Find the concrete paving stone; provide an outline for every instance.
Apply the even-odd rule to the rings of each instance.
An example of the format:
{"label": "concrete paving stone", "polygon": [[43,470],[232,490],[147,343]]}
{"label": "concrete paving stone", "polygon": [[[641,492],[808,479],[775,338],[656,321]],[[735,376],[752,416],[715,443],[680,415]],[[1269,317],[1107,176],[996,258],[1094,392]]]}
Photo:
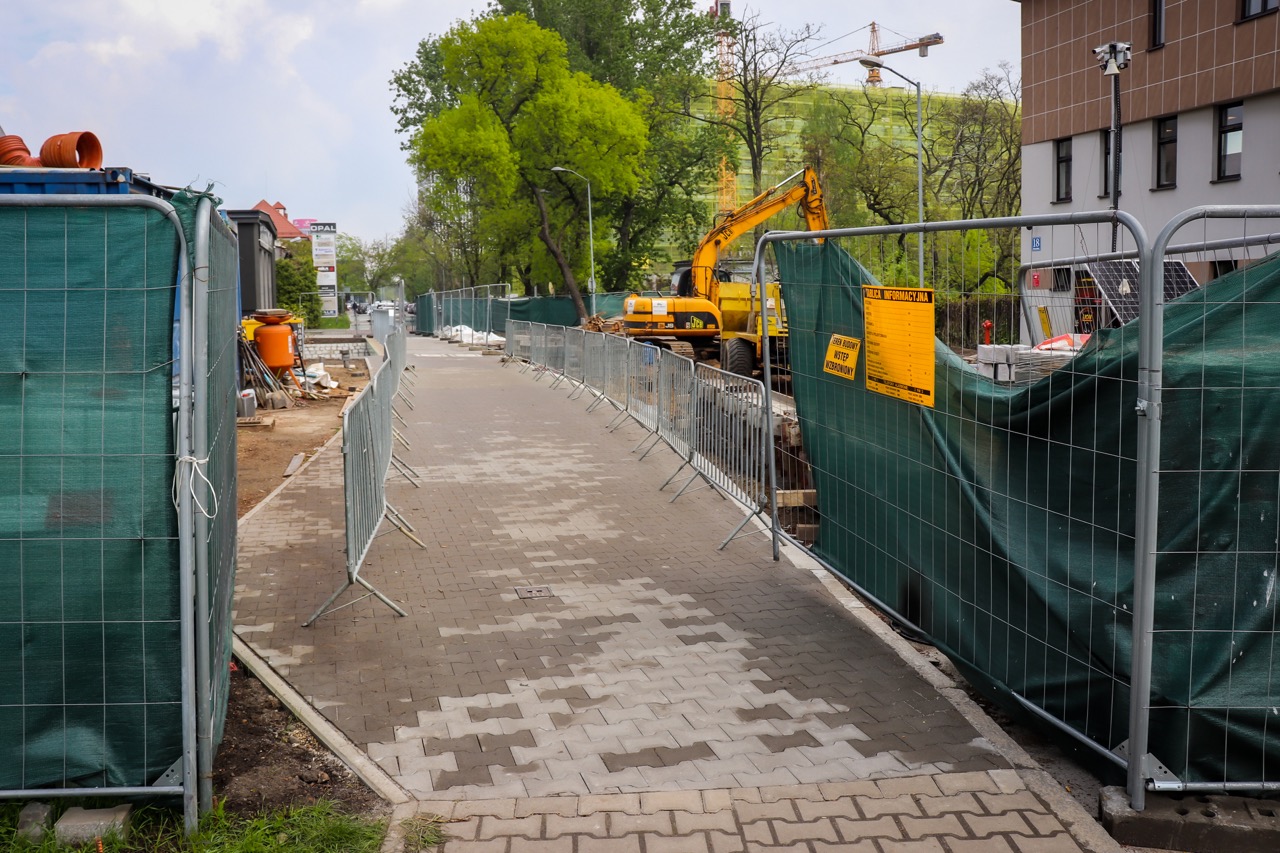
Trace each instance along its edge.
{"label": "concrete paving stone", "polygon": [[1046,837],[1026,838],[1011,835],[1010,839],[1019,853],[1081,853],[1082,848],[1070,835],[1060,834]]}
{"label": "concrete paving stone", "polygon": [[647,833],[642,836],[645,853],[711,853],[710,840],[705,834],[699,833],[677,837],[666,836],[654,833]]}
{"label": "concrete paving stone", "polygon": [[636,834],[618,838],[607,838],[603,839],[581,836],[576,839],[576,853],[641,853],[641,835]]}
{"label": "concrete paving stone", "polygon": [[916,798],[925,816],[935,816],[947,813],[982,813],[983,809],[975,795],[967,792],[966,793],[943,796],[920,796]]}
{"label": "concrete paving stone", "polygon": [[852,840],[864,838],[881,838],[900,839],[905,838],[904,832],[892,815],[885,815],[875,818],[858,820],[839,817],[832,818],[833,823],[842,838]]}
{"label": "concrete paving stone", "polygon": [[885,815],[908,815],[916,817],[922,817],[922,811],[915,799],[909,795],[900,795],[895,797],[881,797],[877,799],[858,799],[857,803],[859,810],[864,817],[869,819]]}
{"label": "concrete paving stone", "polygon": [[764,820],[793,821],[799,819],[794,799],[780,799],[770,802],[763,802],[760,798],[760,791],[756,792],[756,799],[739,799],[738,795],[742,793],[750,796],[749,792],[733,791],[735,802],[734,809],[740,823],[747,824]]}
{"label": "concrete paving stone", "polygon": [[[953,814],[947,814],[941,816],[919,818],[908,815],[900,815],[898,819],[908,838],[919,838],[932,835],[960,837],[966,837],[970,834],[962,824],[959,817]],[[985,836],[989,833],[981,833]]]}
{"label": "concrete paving stone", "polygon": [[652,833],[666,835],[671,834],[674,828],[672,818],[669,812],[660,812],[653,814],[632,814],[620,812],[609,813],[609,837],[618,837],[640,833]]}
{"label": "concrete paving stone", "polygon": [[[767,773],[779,770],[813,766],[813,762],[797,750],[790,750],[785,752],[742,756],[750,762],[762,773]],[[793,781],[784,784],[795,784],[793,776]],[[760,783],[763,788],[765,783]]]}
{"label": "concrete paving stone", "polygon": [[449,853],[509,853],[509,839],[505,838],[487,840],[451,840],[447,842]]}
{"label": "concrete paving stone", "polygon": [[1054,816],[1050,814],[1026,811],[1021,814],[1032,827],[1036,835],[1047,836],[1066,831],[1061,822]]}
{"label": "concrete paving stone", "polygon": [[749,849],[754,845],[757,850],[763,845],[773,845],[777,843],[773,833],[773,821],[759,821],[754,823],[744,824],[740,829],[741,836]]}
{"label": "concrete paving stone", "polygon": [[605,814],[601,813],[587,816],[573,816],[567,817],[549,813],[545,818],[546,823],[544,833],[545,838],[557,838],[564,835],[588,835],[598,837],[608,837],[607,818]]}
{"label": "concrete paving stone", "polygon": [[949,773],[935,778],[940,790],[943,794],[954,794],[968,792],[985,792],[993,794],[1002,793],[995,779],[986,772]]}
{"label": "concrete paving stone", "polygon": [[993,794],[985,792],[976,793],[976,798],[982,805],[986,811],[992,814],[998,814],[1015,810],[1023,810],[1035,812],[1044,810],[1045,806],[1034,793],[1028,790],[1023,790],[1016,793],[1006,794]]}
{"label": "concrete paving stone", "polygon": [[587,816],[599,813],[620,813],[636,815],[641,813],[641,800],[639,794],[595,794],[577,798],[577,813],[582,816]]}
{"label": "concrete paving stone", "polygon": [[516,798],[494,798],[496,799],[475,800],[454,802],[451,818],[462,819],[474,817],[490,817],[500,819],[511,819],[515,817],[515,810]]}
{"label": "concrete paving stone", "polygon": [[937,784],[932,776],[906,776],[879,780],[875,783],[880,790],[883,797],[889,798],[905,795],[920,795],[928,797],[937,797],[942,796]]}
{"label": "concrete paving stone", "polygon": [[1016,853],[1015,849],[1009,839],[997,836],[992,838],[973,839],[943,838],[944,845],[950,853]]}
{"label": "concrete paving stone", "polygon": [[937,838],[931,837],[929,838],[901,841],[890,839],[882,839],[878,842],[883,853],[946,853],[941,841]]}
{"label": "concrete paving stone", "polygon": [[568,837],[548,840],[542,839],[533,839],[516,836],[510,839],[508,853],[574,853],[574,838]]}
{"label": "concrete paving stone", "polygon": [[810,842],[812,853],[880,853],[880,849],[872,840],[859,840],[851,841],[846,840],[833,843],[822,841],[816,841]]}
{"label": "concrete paving stone", "polygon": [[455,753],[448,753],[443,755],[421,756],[403,756],[398,760],[399,774],[408,775],[446,771],[450,772],[459,770]]}
{"label": "concrete paving stone", "polygon": [[641,766],[637,769],[650,786],[661,788],[675,787],[680,788],[697,788],[713,787],[724,783],[720,780],[708,780],[692,762],[686,762],[676,765],[656,767]]}
{"label": "concrete paving stone", "polygon": [[841,817],[851,818],[856,820],[861,819],[856,807],[851,799],[842,798],[833,800],[823,800],[797,799],[795,804],[801,820],[812,821],[820,818]]}
{"label": "concrete paving stone", "polygon": [[762,754],[770,751],[757,736],[745,736],[740,739],[733,740],[727,739],[705,741],[719,759],[727,759],[741,755]]}
{"label": "concrete paving stone", "polygon": [[838,840],[836,830],[832,821],[828,819],[820,819],[815,821],[801,822],[772,821],[772,827],[780,845],[790,844],[803,840],[808,841],[821,840],[834,842]]}
{"label": "concrete paving stone", "polygon": [[561,775],[554,775],[550,778],[528,778],[524,780],[524,787],[529,797],[552,796],[583,795],[591,793],[591,789],[582,774],[578,773]]}
{"label": "concrete paving stone", "polygon": [[1037,834],[1019,812],[1006,812],[995,815],[985,815],[963,814],[958,817],[970,830],[969,834],[979,838],[999,834],[1018,833],[1029,837]]}

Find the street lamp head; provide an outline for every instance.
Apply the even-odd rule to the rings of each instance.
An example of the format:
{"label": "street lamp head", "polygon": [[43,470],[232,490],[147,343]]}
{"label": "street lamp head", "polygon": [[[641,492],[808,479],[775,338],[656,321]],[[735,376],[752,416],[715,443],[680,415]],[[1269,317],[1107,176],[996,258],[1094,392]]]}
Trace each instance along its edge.
{"label": "street lamp head", "polygon": [[551,171],[561,172],[570,171],[564,167],[558,166],[549,167]]}
{"label": "street lamp head", "polygon": [[864,67],[870,69],[877,69],[885,67],[883,61],[878,57],[868,54],[864,54],[856,58],[858,63]]}

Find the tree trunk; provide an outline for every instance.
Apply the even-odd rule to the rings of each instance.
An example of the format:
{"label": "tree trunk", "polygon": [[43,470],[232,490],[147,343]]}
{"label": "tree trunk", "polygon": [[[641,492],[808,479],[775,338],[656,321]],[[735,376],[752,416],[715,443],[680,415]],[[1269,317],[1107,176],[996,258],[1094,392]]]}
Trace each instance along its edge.
{"label": "tree trunk", "polygon": [[540,214],[540,225],[539,236],[551,253],[564,278],[565,286],[574,304],[580,321],[584,321],[587,317],[586,308],[571,268],[560,246],[553,238],[550,231],[549,217],[545,201],[541,192],[535,190],[534,194]]}

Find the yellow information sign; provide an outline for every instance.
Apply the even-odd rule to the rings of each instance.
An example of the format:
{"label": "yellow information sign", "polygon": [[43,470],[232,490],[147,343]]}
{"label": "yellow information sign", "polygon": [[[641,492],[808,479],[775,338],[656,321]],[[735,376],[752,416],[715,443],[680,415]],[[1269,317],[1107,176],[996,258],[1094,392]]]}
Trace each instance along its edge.
{"label": "yellow information sign", "polygon": [[935,383],[935,327],[934,292],[930,289],[863,286],[866,336],[866,386],[868,390],[927,407],[933,407]]}
{"label": "yellow information sign", "polygon": [[823,366],[824,371],[853,381],[856,376],[859,351],[861,346],[861,340],[834,334],[829,343]]}

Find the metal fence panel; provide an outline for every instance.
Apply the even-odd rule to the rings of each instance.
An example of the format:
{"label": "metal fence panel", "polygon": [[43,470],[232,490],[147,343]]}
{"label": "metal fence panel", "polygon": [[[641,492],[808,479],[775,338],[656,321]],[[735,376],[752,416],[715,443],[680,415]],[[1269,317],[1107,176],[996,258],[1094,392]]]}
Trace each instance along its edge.
{"label": "metal fence panel", "polygon": [[[1280,390],[1280,362],[1275,357],[1280,319],[1280,255],[1266,256],[1266,247],[1250,248],[1251,240],[1207,240],[1216,230],[1246,234],[1246,224],[1275,227],[1280,207],[1196,208],[1175,218],[1154,241],[1152,255],[1153,287],[1143,293],[1144,355],[1149,359],[1141,396],[1150,453],[1141,556],[1135,606],[1143,614],[1138,647],[1152,666],[1135,674],[1135,690],[1143,700],[1137,710],[1131,752],[1144,758],[1132,781],[1154,780],[1156,790],[1280,789],[1280,744],[1275,740],[1277,682],[1274,661],[1280,638],[1277,632],[1276,575],[1280,560],[1280,446],[1273,440],[1280,418],[1273,417]],[[1224,274],[1165,307],[1178,266],[1168,263],[1174,239],[1186,232],[1206,238],[1200,252],[1178,254],[1207,273]]]}
{"label": "metal fence panel", "polygon": [[558,374],[563,373],[565,368],[566,354],[566,327],[550,325],[543,326],[544,333],[545,347],[544,351],[545,359],[542,363],[550,370]]}
{"label": "metal fence panel", "polygon": [[[1138,392],[1137,331],[1129,326],[1099,330],[1093,292],[1075,294],[1081,307],[1062,334],[1095,336],[1088,350],[1056,352],[1021,347],[1017,298],[991,294],[993,280],[1012,291],[1023,229],[1032,227],[1043,250],[1082,254],[1111,243],[1110,215],[1098,213],[961,223],[930,223],[924,238],[928,289],[919,289],[915,264],[903,260],[899,238],[915,226],[831,231],[821,246],[808,234],[785,235],[775,245],[790,328],[790,357],[801,445],[782,436],[781,444],[813,482],[779,483],[780,521],[824,561],[895,617],[923,633],[965,669],[980,689],[1022,705],[1118,765],[1125,761],[1112,752],[1127,739],[1138,447],[1134,409]],[[1139,254],[1146,250],[1144,234],[1131,217],[1120,215],[1124,245]],[[989,255],[975,256],[973,246],[988,246]]]}
{"label": "metal fence panel", "polygon": [[627,410],[641,425],[652,432],[657,431],[657,420],[659,387],[658,376],[658,361],[661,350],[651,345],[632,342],[629,351]]}
{"label": "metal fence panel", "polygon": [[[194,615],[191,606],[194,541],[189,494],[181,493],[175,514],[172,490],[177,457],[191,457],[191,292],[174,284],[188,279],[187,240],[172,204],[144,196],[0,196],[0,290],[7,310],[0,312],[0,334],[8,343],[0,357],[0,579],[0,745],[0,797],[68,795],[183,794],[189,826],[195,818]],[[174,331],[181,341],[179,412],[174,419]]]}
{"label": "metal fence panel", "polygon": [[583,379],[587,386],[598,393],[603,392],[606,384],[606,373],[608,366],[606,355],[606,343],[608,336],[598,332],[586,332],[584,338],[583,369]]}
{"label": "metal fence panel", "polygon": [[768,498],[767,468],[765,450],[769,440],[769,419],[765,405],[765,390],[762,382],[698,363],[694,368],[697,383],[693,429],[691,437],[691,455],[694,467],[720,490],[752,509],[764,506]]}
{"label": "metal fence panel", "polygon": [[581,383],[584,379],[584,367],[583,363],[585,340],[585,332],[580,328],[570,328],[566,327],[563,331],[564,341],[564,354],[563,361],[565,378]]}
{"label": "metal fence panel", "polygon": [[196,537],[196,629],[198,758],[200,810],[212,809],[213,756],[222,739],[229,694],[229,680],[233,632],[232,617],[236,564],[237,525],[235,500],[237,479],[236,407],[238,391],[238,241],[214,209],[213,198],[201,197],[195,211],[195,246],[193,288],[196,386],[194,418],[194,458],[203,461],[203,480],[194,517]]}
{"label": "metal fence panel", "polygon": [[657,433],[683,460],[691,460],[693,416],[695,409],[696,387],[693,361],[668,351],[661,351],[659,359],[659,408],[657,414]]}
{"label": "metal fence panel", "polygon": [[604,374],[604,395],[625,409],[627,404],[629,383],[628,378],[630,367],[630,341],[619,336],[609,335],[604,338],[605,369]]}

